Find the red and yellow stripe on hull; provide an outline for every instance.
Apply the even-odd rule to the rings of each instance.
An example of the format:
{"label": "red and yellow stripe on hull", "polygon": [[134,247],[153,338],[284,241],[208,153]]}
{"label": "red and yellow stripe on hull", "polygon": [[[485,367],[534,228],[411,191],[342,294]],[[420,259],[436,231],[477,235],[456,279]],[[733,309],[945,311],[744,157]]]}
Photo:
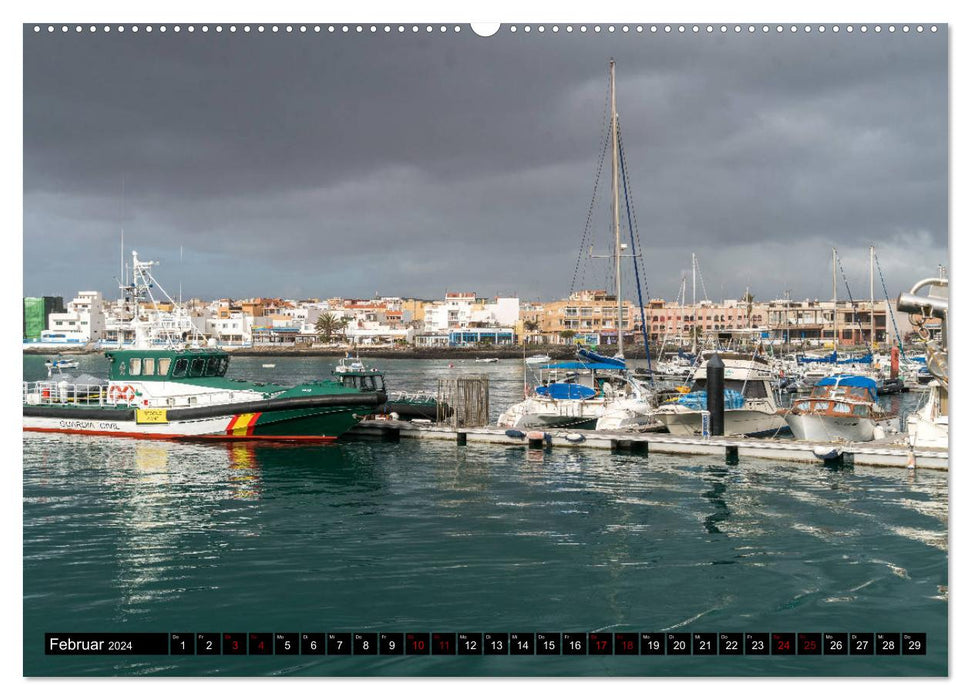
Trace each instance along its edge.
{"label": "red and yellow stripe on hull", "polygon": [[248,437],[252,436],[257,421],[261,413],[243,413],[234,415],[230,421],[226,429],[226,434],[235,437]]}

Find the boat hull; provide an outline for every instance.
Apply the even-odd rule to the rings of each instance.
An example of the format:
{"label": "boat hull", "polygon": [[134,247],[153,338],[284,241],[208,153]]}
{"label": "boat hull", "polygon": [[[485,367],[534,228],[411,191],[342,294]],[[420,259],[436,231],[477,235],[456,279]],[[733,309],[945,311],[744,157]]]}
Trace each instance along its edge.
{"label": "boat hull", "polygon": [[51,406],[23,406],[23,430],[29,432],[50,432],[118,437],[171,439],[326,441],[335,440],[360,421],[373,406],[383,402],[383,394],[344,395],[308,399],[282,399],[180,409],[91,408]]}
{"label": "boat hull", "polygon": [[518,418],[510,427],[522,430],[548,428],[565,428],[580,430],[595,430],[599,419],[595,417],[586,418],[580,417],[549,414],[530,414]]}
{"label": "boat hull", "polygon": [[846,441],[851,442],[865,442],[872,441],[875,437],[875,431],[879,427],[886,432],[891,426],[892,421],[878,421],[868,418],[853,416],[836,416],[807,413],[795,414],[789,414],[785,415],[785,421],[790,428],[795,439],[800,440],[824,442]]}
{"label": "boat hull", "polygon": [[[784,419],[774,413],[768,413],[744,408],[742,409],[728,409],[724,411],[724,434],[754,436],[775,434],[786,427]],[[660,411],[655,414],[657,419],[664,424],[672,435],[681,436],[693,436],[701,434],[702,417],[700,411],[686,410],[677,410],[673,411]]]}
{"label": "boat hull", "polygon": [[597,422],[603,412],[603,402],[593,402],[544,399],[533,397],[513,406],[501,415],[497,424],[501,427],[523,430],[549,428],[563,428],[591,430],[596,428]]}

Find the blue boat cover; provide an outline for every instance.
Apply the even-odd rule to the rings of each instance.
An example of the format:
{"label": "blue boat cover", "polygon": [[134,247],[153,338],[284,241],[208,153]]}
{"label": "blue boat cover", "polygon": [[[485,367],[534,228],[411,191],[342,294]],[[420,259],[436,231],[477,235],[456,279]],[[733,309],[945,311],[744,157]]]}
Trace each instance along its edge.
{"label": "blue boat cover", "polygon": [[574,361],[572,362],[561,362],[553,364],[544,365],[539,369],[564,369],[579,370],[583,369],[602,370],[612,370],[616,371],[622,368],[615,365],[602,363],[589,363]]}
{"label": "blue boat cover", "polygon": [[612,366],[613,368],[622,369],[626,368],[626,364],[624,360],[619,358],[613,358],[605,356],[584,348],[578,348],[578,355],[582,358],[590,362]]}
{"label": "blue boat cover", "polygon": [[[677,404],[685,406],[692,410],[707,410],[707,391],[702,390],[683,394],[678,399]],[[744,407],[744,397],[740,392],[730,389],[724,389],[724,409],[740,409]]]}
{"label": "blue boat cover", "polygon": [[815,357],[797,356],[797,363],[801,364],[816,363],[843,364],[871,364],[873,359],[872,353],[856,358],[851,357],[840,360],[837,355],[836,350],[830,354],[823,357]]}
{"label": "blue boat cover", "polygon": [[870,354],[865,355],[858,358],[848,358],[841,360],[837,360],[836,364],[872,364],[873,357],[871,352]]}
{"label": "blue boat cover", "polygon": [[867,377],[856,375],[835,375],[828,377],[824,377],[817,382],[815,386],[848,386],[864,388],[869,392],[873,400],[876,400],[877,392],[877,383],[872,379]]}
{"label": "blue boat cover", "polygon": [[815,357],[797,356],[797,363],[801,364],[816,363],[835,363],[837,360],[837,353],[834,351],[829,355],[822,357]]}
{"label": "blue boat cover", "polygon": [[554,383],[547,386],[540,386],[536,388],[536,394],[543,396],[547,396],[554,399],[574,399],[579,400],[591,398],[596,395],[596,391],[591,388],[582,385],[569,383]]}

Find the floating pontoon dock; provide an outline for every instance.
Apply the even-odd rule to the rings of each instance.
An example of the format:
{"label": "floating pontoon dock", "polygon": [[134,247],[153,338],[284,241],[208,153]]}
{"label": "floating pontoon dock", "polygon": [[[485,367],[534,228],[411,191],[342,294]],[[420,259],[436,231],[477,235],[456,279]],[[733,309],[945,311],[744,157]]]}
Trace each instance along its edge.
{"label": "floating pontoon dock", "polygon": [[[731,461],[741,458],[754,458],[813,463],[824,462],[814,452],[814,448],[831,447],[835,445],[783,439],[677,437],[661,433],[636,433],[593,431],[546,431],[542,439],[509,436],[503,428],[492,427],[456,428],[438,425],[386,420],[366,420],[354,427],[347,436],[368,436],[391,440],[405,438],[450,441],[462,446],[474,442],[542,449],[563,448],[591,448],[615,450],[647,455],[651,452],[686,455],[708,455]],[[851,465],[907,468],[911,463],[918,468],[947,471],[948,467],[948,450],[929,448],[911,450],[908,446],[886,440],[864,443],[841,443],[842,455],[831,462]]]}

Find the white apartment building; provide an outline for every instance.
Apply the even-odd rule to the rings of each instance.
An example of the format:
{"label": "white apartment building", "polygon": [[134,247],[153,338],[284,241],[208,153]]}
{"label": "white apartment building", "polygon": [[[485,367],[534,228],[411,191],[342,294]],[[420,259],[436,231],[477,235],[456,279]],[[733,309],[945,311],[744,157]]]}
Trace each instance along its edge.
{"label": "white apartment building", "polygon": [[49,315],[49,331],[56,334],[64,334],[81,342],[94,342],[100,340],[104,335],[106,323],[104,309],[104,301],[101,293],[94,291],[82,291],[68,304],[64,313],[53,313]]}
{"label": "white apartment building", "polygon": [[205,335],[212,339],[218,346],[247,346],[252,344],[252,328],[253,318],[238,312],[234,312],[228,317],[219,318],[211,317],[205,319]]}
{"label": "white apartment building", "polygon": [[497,297],[494,301],[484,302],[478,299],[473,292],[448,292],[443,300],[426,305],[424,312],[424,328],[425,332],[446,331],[452,329],[489,326],[504,327],[516,327],[520,316],[520,300],[515,297]]}

